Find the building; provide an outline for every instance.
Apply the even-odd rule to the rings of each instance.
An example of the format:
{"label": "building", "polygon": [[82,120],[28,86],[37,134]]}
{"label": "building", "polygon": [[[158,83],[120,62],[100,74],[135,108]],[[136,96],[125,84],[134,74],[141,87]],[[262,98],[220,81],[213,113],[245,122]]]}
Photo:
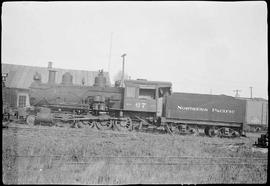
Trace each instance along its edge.
{"label": "building", "polygon": [[[99,72],[97,71],[75,70],[68,69],[52,68],[52,64],[53,63],[49,62],[47,67],[28,66],[22,65],[7,64],[1,63],[2,70],[1,74],[8,74],[5,81],[6,90],[6,94],[5,99],[7,103],[10,107],[25,107],[30,106],[29,95],[29,88],[32,82],[34,81],[33,78],[36,73],[40,75],[42,83],[47,83],[49,80],[49,70],[57,71],[53,74],[55,75],[54,79],[56,84],[61,83],[63,75],[68,73],[72,75],[72,80],[74,84],[85,86],[92,86],[95,82],[95,78]],[[108,72],[103,72],[106,79],[106,85],[111,86]]]}
{"label": "building", "polygon": [[238,97],[237,99],[245,100],[246,104],[245,123],[249,126],[256,129],[257,128],[268,128],[268,118],[269,120],[268,111],[268,100],[267,100],[263,98],[248,98]]}

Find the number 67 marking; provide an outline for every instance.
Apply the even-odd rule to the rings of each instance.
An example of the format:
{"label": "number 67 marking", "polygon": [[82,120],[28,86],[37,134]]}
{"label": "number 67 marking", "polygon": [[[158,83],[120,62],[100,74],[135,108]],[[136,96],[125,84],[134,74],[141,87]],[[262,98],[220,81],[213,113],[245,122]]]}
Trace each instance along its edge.
{"label": "number 67 marking", "polygon": [[138,108],[144,108],[146,104],[147,103],[140,103],[138,102],[134,105]]}

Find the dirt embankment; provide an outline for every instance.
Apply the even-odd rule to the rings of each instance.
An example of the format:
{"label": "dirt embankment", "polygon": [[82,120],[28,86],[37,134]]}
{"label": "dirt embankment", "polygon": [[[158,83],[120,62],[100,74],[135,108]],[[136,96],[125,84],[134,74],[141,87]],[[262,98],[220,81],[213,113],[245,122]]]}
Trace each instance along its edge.
{"label": "dirt embankment", "polygon": [[213,138],[198,136],[171,136],[167,134],[153,134],[133,132],[123,133],[112,131],[99,131],[91,129],[71,129],[48,127],[37,127],[25,129],[13,128],[3,129],[3,145],[2,150],[3,180],[5,184],[12,183],[39,183],[48,184],[52,183],[85,184],[107,184],[174,183],[266,183],[267,177],[267,153],[252,150],[252,145],[256,140],[257,136],[253,134],[245,138],[230,139],[222,138]]}

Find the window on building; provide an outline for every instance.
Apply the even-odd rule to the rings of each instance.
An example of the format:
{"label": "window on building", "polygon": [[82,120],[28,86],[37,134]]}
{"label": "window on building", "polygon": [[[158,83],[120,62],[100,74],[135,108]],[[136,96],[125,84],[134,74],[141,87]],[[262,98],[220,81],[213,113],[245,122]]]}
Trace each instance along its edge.
{"label": "window on building", "polygon": [[20,95],[19,98],[19,107],[25,107],[26,105],[26,96],[24,95]]}
{"label": "window on building", "polygon": [[135,98],[136,88],[134,87],[126,87],[126,97],[128,97]]}

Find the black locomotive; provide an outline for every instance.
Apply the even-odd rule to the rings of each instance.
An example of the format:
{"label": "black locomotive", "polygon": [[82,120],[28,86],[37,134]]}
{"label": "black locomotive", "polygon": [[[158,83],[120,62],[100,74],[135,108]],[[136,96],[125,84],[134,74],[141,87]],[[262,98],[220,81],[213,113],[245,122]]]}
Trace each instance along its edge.
{"label": "black locomotive", "polygon": [[172,134],[181,133],[185,134],[190,133],[197,135],[202,129],[206,135],[211,136],[217,135],[222,136],[236,136],[242,133],[245,120],[245,101],[228,96],[222,95],[193,94],[185,93],[171,93],[172,84],[170,82],[148,81],[143,79],[133,80],[124,80],[124,87],[120,87],[117,83],[114,87],[106,86],[106,80],[101,70],[95,80],[95,84],[92,86],[76,85],[72,83],[72,76],[67,73],[63,75],[62,83],[56,85],[52,79],[54,76],[55,71],[49,71],[49,83],[41,83],[38,73],[34,77],[34,81],[30,87],[30,104],[35,108],[28,112],[27,123],[32,124],[45,122],[53,124],[58,123],[69,123],[73,126],[78,127],[91,127],[95,126],[100,129],[109,129],[128,130],[150,128],[163,128],[168,132]]}

